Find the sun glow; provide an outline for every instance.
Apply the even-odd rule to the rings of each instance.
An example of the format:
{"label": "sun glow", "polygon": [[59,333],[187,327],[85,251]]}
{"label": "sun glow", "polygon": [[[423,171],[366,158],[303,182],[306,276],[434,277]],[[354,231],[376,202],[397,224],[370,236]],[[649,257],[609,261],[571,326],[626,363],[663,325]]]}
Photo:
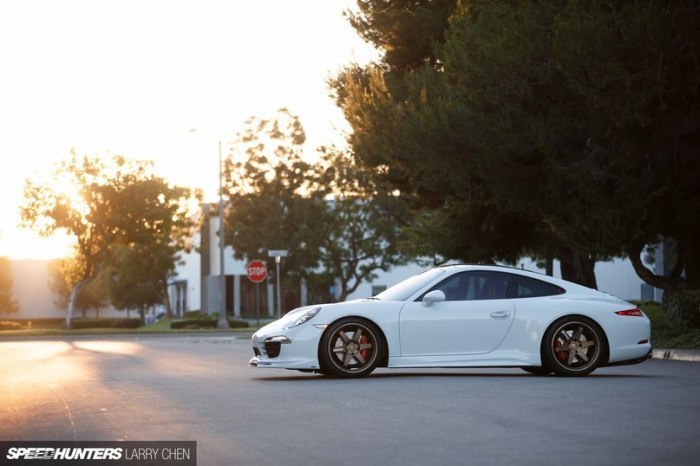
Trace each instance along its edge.
{"label": "sun glow", "polygon": [[111,157],[119,153],[131,159],[153,159],[156,173],[175,184],[203,189],[205,200],[215,199],[218,185],[218,142],[222,141],[224,155],[228,155],[229,143],[251,115],[270,119],[278,108],[285,107],[300,117],[306,131],[308,148],[342,141],[346,123],[328,95],[327,79],[342,65],[374,59],[377,53],[357,37],[342,12],[354,6],[354,0],[245,0],[230,2],[211,0],[173,2],[164,0],[143,1],[38,0],[30,2],[0,2],[0,45],[0,55],[4,71],[0,79],[0,161],[0,254],[16,258],[58,257],[70,253],[70,239],[42,239],[28,230],[19,229],[18,206],[22,204],[24,180],[70,156],[72,147],[80,155]]}

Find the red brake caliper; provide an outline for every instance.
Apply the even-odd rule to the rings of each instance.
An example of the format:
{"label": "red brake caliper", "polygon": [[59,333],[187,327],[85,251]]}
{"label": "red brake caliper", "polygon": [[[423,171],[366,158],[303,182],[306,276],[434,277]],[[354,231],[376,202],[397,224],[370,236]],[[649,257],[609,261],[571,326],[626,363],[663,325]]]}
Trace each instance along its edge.
{"label": "red brake caliper", "polygon": [[[556,355],[559,360],[563,362],[567,360],[567,356],[566,351],[556,351]],[[555,350],[563,346],[560,340],[558,338],[555,342],[554,347],[555,345]]]}
{"label": "red brake caliper", "polygon": [[[369,349],[364,349],[359,352],[364,360],[368,360],[367,359],[369,353]],[[362,335],[360,339],[360,343],[362,344],[366,344],[369,341],[367,337],[363,335]]]}

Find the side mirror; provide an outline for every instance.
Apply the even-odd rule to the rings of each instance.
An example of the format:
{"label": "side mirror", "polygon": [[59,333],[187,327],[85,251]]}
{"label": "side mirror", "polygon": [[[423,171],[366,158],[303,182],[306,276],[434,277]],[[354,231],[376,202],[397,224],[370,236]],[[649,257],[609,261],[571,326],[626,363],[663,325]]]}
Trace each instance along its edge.
{"label": "side mirror", "polygon": [[430,307],[433,303],[438,302],[442,302],[446,300],[446,297],[443,291],[439,290],[434,290],[423,296],[422,302],[425,307]]}

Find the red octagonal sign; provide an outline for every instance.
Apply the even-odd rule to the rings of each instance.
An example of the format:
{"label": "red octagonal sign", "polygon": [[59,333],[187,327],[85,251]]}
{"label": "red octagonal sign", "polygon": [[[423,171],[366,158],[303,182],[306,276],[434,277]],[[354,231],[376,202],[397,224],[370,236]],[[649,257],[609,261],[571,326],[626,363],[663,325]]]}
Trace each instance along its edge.
{"label": "red octagonal sign", "polygon": [[249,279],[252,283],[260,283],[264,281],[267,277],[267,272],[266,263],[262,261],[258,260],[253,260],[248,263],[247,268],[247,275]]}

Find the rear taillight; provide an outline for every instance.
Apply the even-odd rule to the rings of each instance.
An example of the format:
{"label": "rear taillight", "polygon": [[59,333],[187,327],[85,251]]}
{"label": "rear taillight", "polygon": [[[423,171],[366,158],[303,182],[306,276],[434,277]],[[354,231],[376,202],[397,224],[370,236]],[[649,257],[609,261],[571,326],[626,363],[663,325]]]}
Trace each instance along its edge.
{"label": "rear taillight", "polygon": [[632,309],[620,311],[615,312],[615,314],[622,316],[633,316],[640,317],[644,316],[643,312],[639,308],[635,308],[633,309]]}

